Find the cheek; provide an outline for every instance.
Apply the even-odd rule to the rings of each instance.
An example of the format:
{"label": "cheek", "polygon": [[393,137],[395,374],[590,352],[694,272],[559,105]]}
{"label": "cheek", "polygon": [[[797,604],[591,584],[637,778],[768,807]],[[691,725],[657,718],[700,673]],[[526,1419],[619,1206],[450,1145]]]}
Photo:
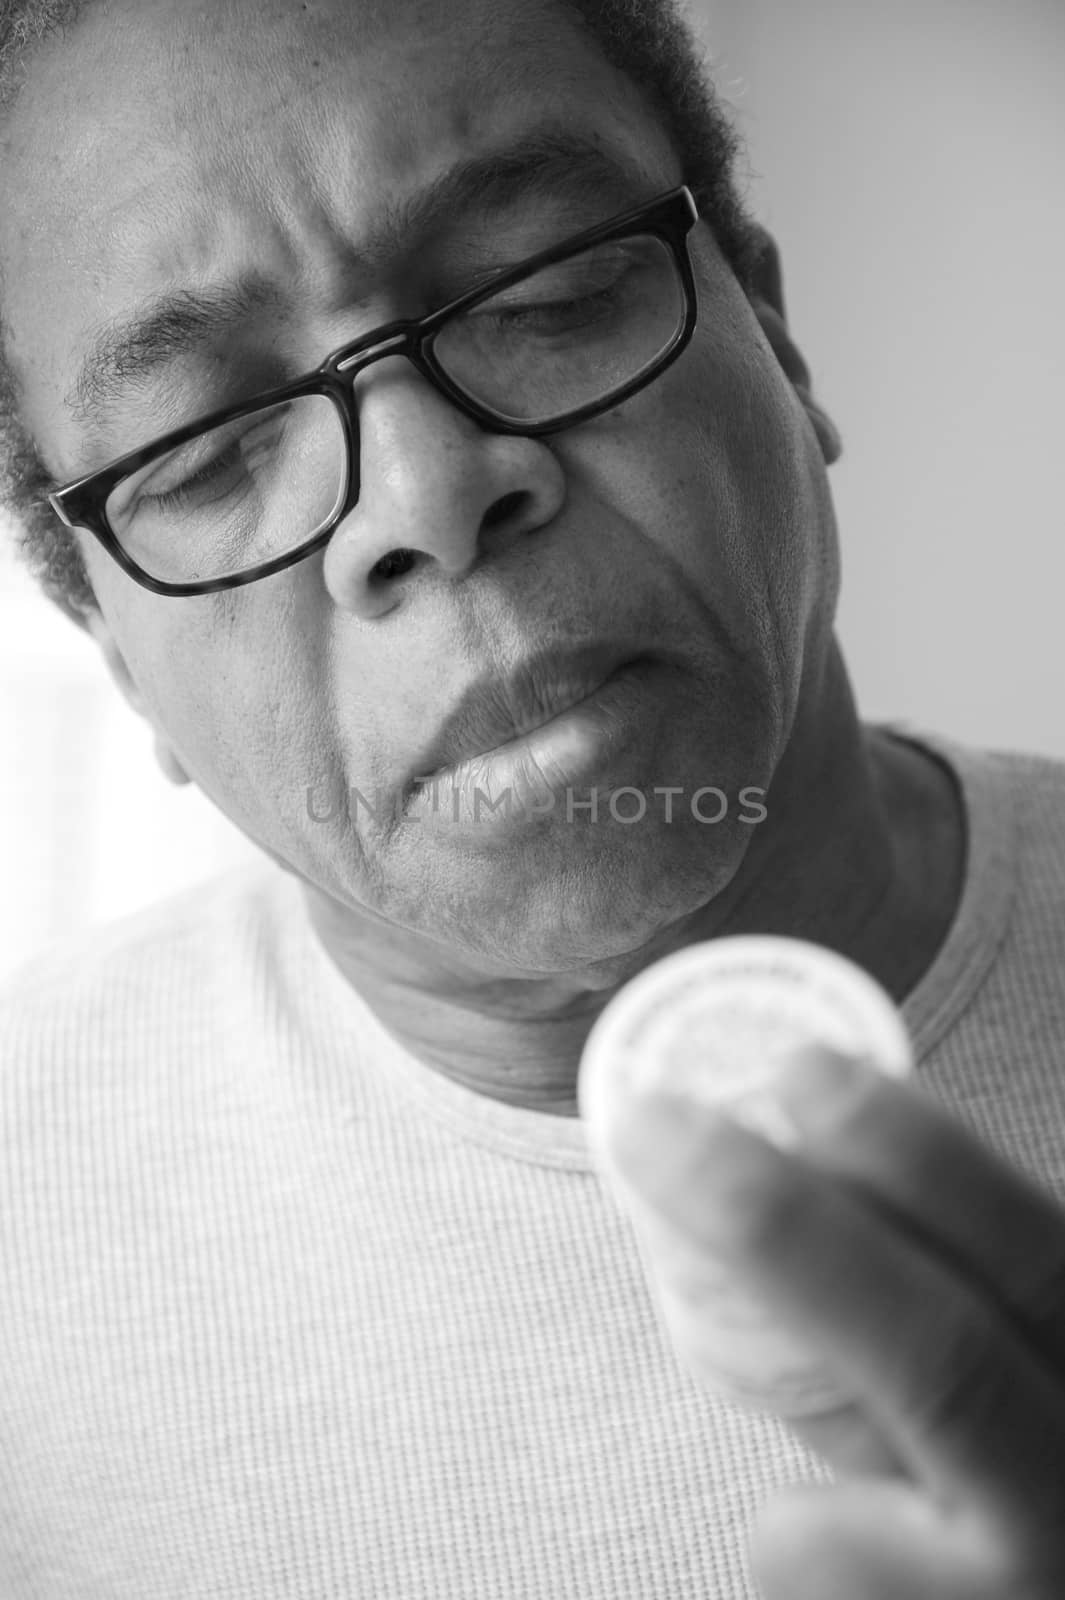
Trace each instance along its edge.
{"label": "cheek", "polygon": [[714,521],[710,530],[715,558],[732,577],[742,608],[777,654],[792,657],[801,650],[808,624],[835,586],[834,519],[823,461],[814,431],[795,392],[745,303],[694,350],[687,387],[691,400],[680,417],[672,449],[693,464],[688,470],[704,493]]}
{"label": "cheek", "polygon": [[600,422],[595,444],[604,453],[597,467],[603,493],[680,567],[694,598],[724,623],[731,637],[758,655],[779,654],[778,635],[795,631],[809,604],[809,569],[816,565],[823,518],[811,488],[805,415],[770,350],[762,351],[743,321],[697,335],[681,359],[660,381]]}
{"label": "cheek", "polygon": [[298,668],[277,645],[285,636],[277,616],[257,616],[239,592],[184,599],[156,596],[136,586],[99,551],[100,559],[86,550],[90,578],[121,661],[110,663],[117,677],[126,678],[153,728],[170,744],[196,783],[218,801],[224,792],[232,800],[234,787],[250,797],[261,792],[264,776],[278,767],[278,751],[290,748],[291,741],[277,736],[284,702],[275,684],[298,675]]}
{"label": "cheek", "polygon": [[[281,576],[283,581],[263,583],[210,596],[167,599],[139,589],[99,551],[99,560],[86,551],[104,618],[121,654],[123,667],[151,725],[172,749],[198,787],[229,816],[260,838],[276,836],[279,818],[302,820],[300,808],[308,787],[351,767],[345,778],[368,782],[365,766],[388,737],[375,737],[337,689],[330,630],[322,626],[322,581],[314,562]],[[362,675],[350,670],[342,682],[361,681]]]}
{"label": "cheek", "polygon": [[147,664],[167,733],[195,766],[195,780],[218,805],[259,837],[276,836],[280,825],[298,824],[306,790],[324,777],[334,777],[343,745],[338,725],[336,684],[331,666],[331,635],[316,604],[321,583],[310,568],[281,575],[278,580],[175,604],[190,606],[189,626],[172,630]]}

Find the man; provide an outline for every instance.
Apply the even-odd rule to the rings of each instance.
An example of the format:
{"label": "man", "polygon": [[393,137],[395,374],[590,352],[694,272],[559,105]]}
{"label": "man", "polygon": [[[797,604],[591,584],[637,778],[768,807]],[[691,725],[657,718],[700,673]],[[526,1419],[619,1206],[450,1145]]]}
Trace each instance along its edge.
{"label": "man", "polygon": [[[723,181],[715,214],[697,217],[669,119],[603,45],[611,13],[638,39],[668,38],[671,12],[603,5],[335,0],[100,0],[31,51],[4,129],[2,261],[6,347],[20,410],[82,577],[50,592],[90,629],[177,781],[192,780],[272,859],[38,960],[7,988],[0,1025],[4,1124],[0,1590],[14,1600],[227,1597],[741,1597],[1050,1599],[1065,1587],[1065,1235],[1060,1036],[1065,989],[1052,941],[1065,899],[1062,767],[861,724],[833,632],[839,550],[826,469],[840,448],[788,333],[772,249],[757,258]],[[789,1093],[805,1138],[788,1156],[727,1125],[703,1132],[692,1206],[705,1242],[824,1356],[854,1404],[796,1433],[699,1388],[674,1360],[649,1303],[634,1238],[593,1170],[575,1100],[581,1045],[609,997],[654,959],[699,940],[751,930],[797,934],[850,954],[904,1003],[925,1092],[878,1086],[859,1067],[816,1063]]]}

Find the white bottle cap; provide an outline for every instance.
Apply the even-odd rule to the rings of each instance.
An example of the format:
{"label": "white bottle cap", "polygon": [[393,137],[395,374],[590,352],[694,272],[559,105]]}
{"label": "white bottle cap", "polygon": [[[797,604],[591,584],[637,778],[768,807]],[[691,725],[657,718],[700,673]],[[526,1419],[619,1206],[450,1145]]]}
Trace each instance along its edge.
{"label": "white bottle cap", "polygon": [[[635,1223],[638,1247],[662,1323],[680,1357],[696,1375],[741,1404],[787,1416],[810,1415],[842,1407],[849,1399],[806,1346],[736,1282],[717,1257],[709,1258],[675,1228],[619,1168],[612,1155],[611,1133],[629,1096],[651,1096],[659,1089],[689,1100],[697,1117],[699,1106],[717,1107],[782,1146],[795,1142],[795,1133],[767,1089],[770,1074],[811,1049],[826,1048],[860,1059],[887,1074],[903,1078],[914,1070],[910,1041],[899,1010],[881,986],[848,958],[805,941],[766,934],[719,938],[684,949],[653,964],[620,990],[593,1025],[583,1052],[576,1089],[594,1160],[616,1198]],[[670,1173],[670,1150],[663,1149],[659,1172]]]}

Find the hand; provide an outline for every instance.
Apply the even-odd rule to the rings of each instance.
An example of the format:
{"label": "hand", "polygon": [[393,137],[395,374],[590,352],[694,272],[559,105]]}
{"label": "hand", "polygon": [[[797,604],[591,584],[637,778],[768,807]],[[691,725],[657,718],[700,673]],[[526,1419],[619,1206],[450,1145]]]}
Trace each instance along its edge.
{"label": "hand", "polygon": [[[739,1278],[817,1351],[855,1403],[851,1410],[795,1429],[847,1475],[835,1485],[789,1491],[770,1503],[756,1528],[751,1563],[766,1600],[1062,1600],[1065,1595],[1065,1211],[914,1088],[833,1056],[806,1062],[779,1097],[802,1138],[785,1153],[732,1122],[675,1111],[669,1133],[685,1177],[683,1213],[673,1217],[699,1245],[731,1263]],[[877,1469],[853,1476],[855,1463],[877,1462]],[[670,1105],[655,1102],[655,1115],[671,1119]],[[681,1191],[676,1164],[670,1190]]]}

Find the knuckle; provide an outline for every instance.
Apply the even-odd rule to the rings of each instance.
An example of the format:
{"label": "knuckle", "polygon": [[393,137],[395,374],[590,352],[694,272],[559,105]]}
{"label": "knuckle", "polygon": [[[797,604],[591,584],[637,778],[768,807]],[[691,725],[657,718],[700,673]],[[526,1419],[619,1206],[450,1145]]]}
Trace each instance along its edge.
{"label": "knuckle", "polygon": [[733,1192],[732,1235],[743,1254],[770,1263],[792,1253],[800,1241],[808,1237],[811,1230],[816,1202],[806,1187],[787,1169],[781,1169],[770,1176],[736,1186]]}
{"label": "knuckle", "polygon": [[948,1436],[971,1428],[976,1420],[992,1422],[1008,1399],[1001,1391],[1000,1373],[992,1352],[989,1331],[975,1309],[966,1305],[963,1310],[944,1315],[935,1326],[934,1334],[924,1336],[911,1369],[915,1376],[911,1403],[915,1419],[928,1434]]}

